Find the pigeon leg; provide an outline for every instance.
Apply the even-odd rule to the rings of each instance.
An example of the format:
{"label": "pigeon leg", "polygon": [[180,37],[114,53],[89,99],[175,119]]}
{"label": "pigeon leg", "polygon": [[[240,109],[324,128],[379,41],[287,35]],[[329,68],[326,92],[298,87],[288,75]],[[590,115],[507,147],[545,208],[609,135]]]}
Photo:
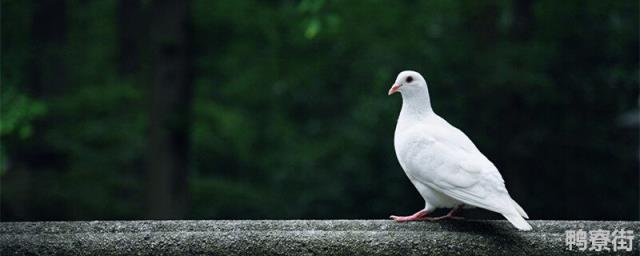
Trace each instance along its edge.
{"label": "pigeon leg", "polygon": [[443,216],[437,217],[425,217],[426,219],[430,221],[434,221],[446,219],[455,219],[457,220],[464,219],[463,217],[455,216],[453,215],[458,212],[462,209],[464,205],[462,204],[461,204],[452,209],[449,213]]}
{"label": "pigeon leg", "polygon": [[402,222],[415,221],[427,220],[429,219],[427,216],[428,212],[425,210],[421,210],[409,216],[399,216],[391,215],[390,218],[398,222]]}

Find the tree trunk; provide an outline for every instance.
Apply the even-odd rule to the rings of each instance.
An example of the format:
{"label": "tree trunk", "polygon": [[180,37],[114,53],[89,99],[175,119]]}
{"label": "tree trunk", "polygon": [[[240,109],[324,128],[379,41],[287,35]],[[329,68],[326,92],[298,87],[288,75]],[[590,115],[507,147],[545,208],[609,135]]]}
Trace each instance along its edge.
{"label": "tree trunk", "polygon": [[497,1],[492,0],[490,1],[483,1],[471,2],[471,4],[467,6],[466,21],[470,34],[474,35],[478,50],[486,50],[495,48],[495,44],[498,39],[499,34],[498,31],[498,16],[500,12],[500,6]]}
{"label": "tree trunk", "polygon": [[140,67],[141,55],[140,51],[142,39],[144,38],[143,29],[145,25],[144,13],[142,11],[142,5],[140,0],[119,0],[117,6],[118,47],[118,70],[121,76],[133,75],[138,72]]}
{"label": "tree trunk", "polygon": [[149,128],[147,156],[148,194],[148,213],[150,218],[155,219],[180,218],[185,215],[188,204],[187,178],[188,174],[189,136],[191,117],[192,83],[191,34],[189,20],[189,7],[187,1],[179,0],[155,0],[151,4],[150,42],[153,67],[149,98]]}
{"label": "tree trunk", "polygon": [[45,0],[34,3],[34,12],[31,30],[32,37],[31,42],[32,49],[31,62],[30,60],[31,69],[29,89],[33,96],[41,98],[48,96],[56,92],[62,91],[62,87],[66,84],[65,52],[67,24],[66,15],[66,1],[62,0]]}
{"label": "tree trunk", "polygon": [[[66,0],[43,0],[33,3],[33,13],[30,31],[31,39],[29,43],[31,51],[29,58],[28,70],[25,74],[25,90],[31,97],[43,100],[62,91],[67,83],[66,78],[65,51],[66,47],[67,25]],[[35,130],[28,143],[25,143],[13,152],[8,152],[9,156],[13,161],[11,168],[3,178],[3,182],[18,184],[19,191],[16,198],[4,205],[9,219],[20,220],[46,219],[53,217],[39,211],[29,203],[34,201],[34,186],[40,174],[36,171],[55,167],[57,159],[62,158],[51,147],[47,146],[44,137],[44,132],[50,124],[57,121],[49,119],[43,120],[38,120],[34,125]]]}
{"label": "tree trunk", "polygon": [[520,41],[525,41],[529,39],[531,35],[533,26],[533,21],[532,4],[533,4],[531,0],[515,0],[512,4],[513,23],[511,27],[511,34],[513,39]]}
{"label": "tree trunk", "polygon": [[[531,0],[514,0],[511,4],[510,11],[513,17],[513,21],[507,32],[507,39],[511,41],[513,45],[518,47],[526,44],[532,32],[533,23],[532,4]],[[508,185],[511,196],[521,205],[527,210],[527,206],[533,197],[527,191],[531,190],[532,182],[528,176],[520,173],[520,170],[509,170],[508,177]],[[524,98],[515,92],[502,97],[509,99],[510,110],[504,112],[504,118],[514,125],[504,128],[509,131],[504,133],[506,136],[500,138],[502,145],[509,145],[509,141],[513,136],[517,136],[517,131],[521,129],[517,123],[521,116],[524,106]],[[521,70],[527,69],[523,65],[524,54],[512,61],[509,64]],[[508,166],[514,167],[519,165],[518,159],[505,159]],[[507,151],[502,152],[507,155]],[[504,150],[510,150],[505,148]]]}

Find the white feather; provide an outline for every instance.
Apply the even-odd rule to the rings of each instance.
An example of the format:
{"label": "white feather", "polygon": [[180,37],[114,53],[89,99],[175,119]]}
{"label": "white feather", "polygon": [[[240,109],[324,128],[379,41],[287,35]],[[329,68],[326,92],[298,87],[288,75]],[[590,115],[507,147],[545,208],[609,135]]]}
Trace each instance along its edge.
{"label": "white feather", "polygon": [[482,208],[502,214],[517,228],[523,230],[530,230],[531,226],[522,218],[529,218],[524,211],[510,196],[505,186],[504,181],[497,169],[477,148],[473,143],[463,132],[451,125],[431,110],[427,86],[421,75],[412,71],[406,71],[399,74],[396,84],[401,84],[399,90],[403,98],[403,104],[395,133],[394,143],[397,156],[402,167],[411,181],[425,200],[425,210],[432,211],[437,208],[448,208],[463,204]]}

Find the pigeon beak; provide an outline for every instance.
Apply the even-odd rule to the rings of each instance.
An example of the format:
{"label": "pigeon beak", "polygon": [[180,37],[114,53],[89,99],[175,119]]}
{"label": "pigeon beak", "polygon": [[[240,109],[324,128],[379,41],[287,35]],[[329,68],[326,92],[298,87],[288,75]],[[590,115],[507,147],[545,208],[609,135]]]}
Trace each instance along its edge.
{"label": "pigeon beak", "polygon": [[390,95],[398,91],[401,86],[400,84],[393,84],[393,85],[388,92],[388,95]]}

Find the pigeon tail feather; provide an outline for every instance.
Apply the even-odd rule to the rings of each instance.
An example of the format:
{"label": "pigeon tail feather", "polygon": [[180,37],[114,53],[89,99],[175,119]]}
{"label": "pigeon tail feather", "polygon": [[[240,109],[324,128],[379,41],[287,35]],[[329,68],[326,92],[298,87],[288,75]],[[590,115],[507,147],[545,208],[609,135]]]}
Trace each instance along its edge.
{"label": "pigeon tail feather", "polygon": [[515,208],[520,215],[521,216],[526,219],[529,219],[529,217],[522,207],[514,200],[512,198],[511,200]]}
{"label": "pigeon tail feather", "polygon": [[519,230],[528,231],[532,230],[532,228],[526,221],[523,217],[516,213],[510,213],[506,214],[502,214],[509,222]]}

